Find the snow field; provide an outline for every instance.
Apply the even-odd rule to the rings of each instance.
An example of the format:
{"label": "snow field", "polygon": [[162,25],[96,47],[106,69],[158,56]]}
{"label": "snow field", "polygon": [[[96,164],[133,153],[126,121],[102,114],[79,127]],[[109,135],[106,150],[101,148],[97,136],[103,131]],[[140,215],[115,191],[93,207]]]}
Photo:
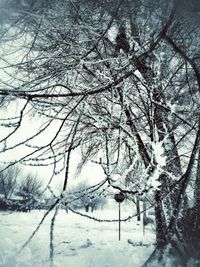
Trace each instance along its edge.
{"label": "snow field", "polygon": [[[153,249],[154,238],[154,232],[147,228],[145,232],[145,236],[143,236],[142,225],[132,219],[126,222],[121,222],[121,241],[118,241],[118,222],[97,222],[70,212],[68,214],[63,210],[59,210],[55,223],[54,239],[55,249],[55,267],[63,267],[67,266],[74,267],[140,267],[145,260],[149,256]],[[32,240],[24,249],[20,254],[16,255],[16,253],[23,244],[24,244],[35,229],[45,212],[44,210],[41,211],[33,211],[29,213],[17,212],[12,213],[4,212],[0,212],[0,267],[46,267],[50,266],[49,259],[49,246],[50,236],[49,238],[51,219],[54,212],[50,214],[43,223],[41,227]],[[87,214],[101,219],[117,219],[118,215],[117,210],[105,210],[96,212]],[[123,217],[131,214],[124,212]]]}

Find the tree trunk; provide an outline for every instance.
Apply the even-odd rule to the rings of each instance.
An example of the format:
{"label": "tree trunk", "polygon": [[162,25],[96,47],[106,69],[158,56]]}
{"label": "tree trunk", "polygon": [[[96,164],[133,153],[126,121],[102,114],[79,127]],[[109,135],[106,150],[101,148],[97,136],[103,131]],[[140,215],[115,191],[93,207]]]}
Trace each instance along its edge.
{"label": "tree trunk", "polygon": [[91,212],[93,212],[95,207],[94,205],[91,205]]}
{"label": "tree trunk", "polygon": [[146,202],[144,198],[143,203],[143,235],[145,235],[145,227],[147,223],[146,207]]}
{"label": "tree trunk", "polygon": [[147,218],[146,207],[146,202],[147,201],[143,200],[143,221],[145,222]]}
{"label": "tree trunk", "polygon": [[89,212],[89,205],[85,205],[85,211],[88,212]]}
{"label": "tree trunk", "polygon": [[141,218],[140,213],[141,215],[140,206],[140,201],[138,196],[137,195],[136,203],[137,217],[137,221],[141,221]]}
{"label": "tree trunk", "polygon": [[166,223],[164,214],[162,206],[161,193],[158,189],[155,194],[155,211],[156,229],[156,235],[157,247],[160,249],[162,249],[166,243]]}
{"label": "tree trunk", "polygon": [[196,177],[194,191],[194,206],[200,206],[200,150],[199,148],[198,156],[197,169],[196,173]]}

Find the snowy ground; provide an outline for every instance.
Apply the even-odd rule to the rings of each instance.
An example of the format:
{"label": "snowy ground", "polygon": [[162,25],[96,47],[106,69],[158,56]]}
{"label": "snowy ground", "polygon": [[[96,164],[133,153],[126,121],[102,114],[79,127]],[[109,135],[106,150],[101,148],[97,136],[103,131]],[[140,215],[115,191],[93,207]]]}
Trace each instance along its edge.
{"label": "snowy ground", "polygon": [[[122,226],[121,241],[118,241],[118,223],[98,222],[77,215],[70,212],[67,214],[64,210],[60,210],[56,218],[55,225],[55,267],[67,267],[65,266],[75,267],[140,267],[144,262],[153,250],[154,234],[150,226],[146,228],[145,235],[143,235],[142,226],[133,220],[126,222],[122,222]],[[0,212],[0,267],[28,267],[32,266],[37,267],[49,267],[49,237],[51,220],[53,213],[48,216],[35,236],[25,249],[16,257],[17,250],[23,245],[32,233],[45,212],[46,211],[33,211],[30,213],[16,212],[12,213],[6,212]],[[93,213],[89,213],[89,215],[101,218],[112,219],[117,219],[117,210],[106,210],[104,211],[97,211]],[[125,216],[129,214],[122,213]]]}

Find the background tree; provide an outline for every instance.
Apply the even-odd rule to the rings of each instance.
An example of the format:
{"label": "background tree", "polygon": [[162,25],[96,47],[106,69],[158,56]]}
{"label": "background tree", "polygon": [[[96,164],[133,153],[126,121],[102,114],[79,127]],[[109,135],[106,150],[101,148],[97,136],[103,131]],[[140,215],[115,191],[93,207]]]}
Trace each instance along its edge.
{"label": "background tree", "polygon": [[40,197],[42,190],[42,181],[35,175],[29,174],[23,178],[19,184],[19,188],[17,194],[22,197],[22,198],[26,200],[26,199],[30,200],[31,199],[35,200]]}
{"label": "background tree", "polygon": [[95,190],[97,189],[92,186],[88,186],[90,185],[85,181],[81,181],[72,189],[67,192],[65,199],[65,203],[66,208],[71,208],[76,210],[79,209],[83,209],[87,212],[91,211],[92,212],[97,209],[102,209],[103,207],[106,203],[106,198],[103,194],[104,190]]}
{"label": "background tree", "polygon": [[18,179],[19,181],[19,176],[21,172],[18,166],[13,166],[3,172],[0,173],[0,193],[5,199],[9,199],[12,198],[13,193],[15,193],[17,189]]}

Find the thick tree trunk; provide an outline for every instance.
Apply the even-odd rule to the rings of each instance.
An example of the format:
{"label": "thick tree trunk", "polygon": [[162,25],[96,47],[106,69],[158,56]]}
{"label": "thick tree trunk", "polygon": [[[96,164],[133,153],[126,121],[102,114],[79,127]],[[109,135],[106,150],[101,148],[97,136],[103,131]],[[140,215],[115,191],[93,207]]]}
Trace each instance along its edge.
{"label": "thick tree trunk", "polygon": [[156,230],[156,235],[157,247],[160,249],[162,249],[166,243],[166,223],[164,214],[162,204],[161,196],[161,192],[157,190],[155,194],[155,212]]}

